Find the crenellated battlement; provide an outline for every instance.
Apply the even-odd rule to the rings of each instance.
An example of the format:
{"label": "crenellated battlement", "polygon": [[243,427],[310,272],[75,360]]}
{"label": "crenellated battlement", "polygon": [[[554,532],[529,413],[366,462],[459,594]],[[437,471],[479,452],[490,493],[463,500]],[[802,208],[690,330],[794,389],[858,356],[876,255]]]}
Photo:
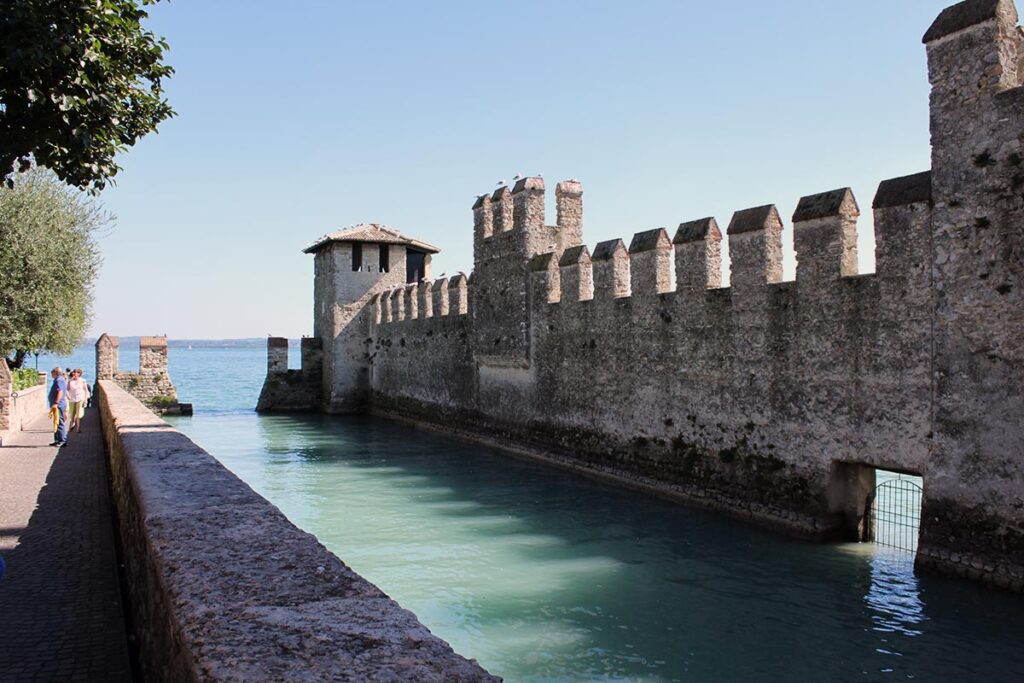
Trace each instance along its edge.
{"label": "crenellated battlement", "polygon": [[371,297],[372,320],[375,325],[380,325],[411,320],[421,320],[452,315],[466,315],[468,311],[468,278],[463,272],[451,278],[442,278],[432,281],[422,281],[383,291]]}
{"label": "crenellated battlement", "polygon": [[[865,507],[877,467],[922,475],[925,489],[918,564],[1024,589],[1024,332],[1024,131],[1023,42],[1011,0],[967,0],[942,12],[925,34],[931,97],[932,169],[881,182],[872,202],[876,273],[859,274],[857,264],[858,202],[849,187],[804,195],[791,215],[796,280],[782,282],[783,216],[774,203],[735,211],[727,225],[730,285],[723,288],[722,229],[711,216],[588,245],[584,242],[583,187],[575,178],[555,185],[555,226],[545,222],[545,180],[531,176],[479,196],[473,204],[473,270],[448,279],[429,276],[430,246],[373,223],[330,234],[310,248],[316,256],[316,336],[324,340],[324,404],[328,410],[363,409],[429,423],[600,474],[618,476],[808,537],[856,539],[872,533]],[[373,243],[388,242],[377,270],[361,271]]]}
{"label": "crenellated battlement", "polygon": [[[713,217],[680,223],[672,239],[664,227],[635,233],[627,246],[623,239],[607,240],[596,245],[592,256],[585,244],[535,255],[530,261],[530,273],[545,273],[546,286],[535,300],[550,303],[631,298],[650,300],[652,296],[685,292],[692,298],[697,292],[721,288],[721,233]],[[797,261],[796,279],[805,296],[813,296],[814,288],[827,288],[840,279],[857,275],[857,233],[858,203],[849,187],[801,197],[792,218]],[[784,224],[774,204],[737,211],[730,222],[728,236],[732,258],[730,299],[749,292],[764,292],[764,285],[781,283],[781,235]],[[928,201],[928,195],[918,197],[929,175],[921,175],[884,182],[879,191],[886,208]],[[901,249],[887,243],[891,236],[883,228],[877,240],[888,257]],[[549,272],[557,262],[559,273]]]}

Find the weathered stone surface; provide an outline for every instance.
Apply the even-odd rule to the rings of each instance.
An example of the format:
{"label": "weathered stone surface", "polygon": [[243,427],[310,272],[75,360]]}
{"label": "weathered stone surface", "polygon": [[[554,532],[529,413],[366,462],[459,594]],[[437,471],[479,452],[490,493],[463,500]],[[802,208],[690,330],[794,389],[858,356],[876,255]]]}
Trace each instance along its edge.
{"label": "weathered stone surface", "polygon": [[635,233],[632,239],[628,250],[630,254],[635,254],[643,252],[655,250],[661,248],[669,248],[671,243],[668,237],[667,231],[663,228],[654,229]]}
{"label": "weathered stone surface", "polygon": [[765,205],[746,209],[735,212],[727,229],[727,234],[732,235],[769,229],[779,222],[778,214],[775,205]]}
{"label": "weathered stone surface", "polygon": [[678,226],[677,231],[673,239],[673,243],[680,244],[699,240],[712,239],[721,239],[721,234],[716,221],[713,217],[709,217],[682,223]]}
{"label": "weathered stone surface", "polygon": [[565,250],[559,259],[558,265],[563,266],[569,266],[584,262],[590,262],[591,258],[587,246],[582,244]]}
{"label": "weathered stone surface", "polygon": [[929,28],[922,39],[925,44],[966,29],[983,22],[995,19],[999,5],[1007,0],[966,0],[957,4],[944,9]]}
{"label": "weathered stone surface", "polygon": [[267,343],[268,353],[268,371],[256,407],[257,412],[310,412],[319,410],[322,406],[323,368],[322,340],[317,337],[307,337],[301,339],[301,369],[292,370],[288,368],[288,339],[270,336]]}
{"label": "weathered stone surface", "polygon": [[883,209],[917,203],[930,203],[932,199],[931,190],[931,171],[905,176],[883,181],[879,186],[872,204],[874,209]]}
{"label": "weathered stone surface", "polygon": [[109,452],[133,622],[138,632],[142,674],[147,680],[266,681],[498,681],[480,667],[458,655],[407,612],[320,545],[314,537],[296,528],[276,509],[186,437],[170,427],[114,383],[100,380],[98,398]]}
{"label": "weathered stone surface", "polygon": [[859,215],[859,208],[850,188],[842,188],[831,191],[802,197],[799,202],[792,218],[793,223],[838,216],[854,216]]}
{"label": "weathered stone surface", "polygon": [[176,389],[168,373],[168,350],[166,337],[146,336],[140,337],[139,359],[139,371],[135,373],[118,370],[119,339],[103,333],[96,343],[96,372],[97,380],[114,380],[124,389],[158,413],[181,414],[181,406],[178,402]]}

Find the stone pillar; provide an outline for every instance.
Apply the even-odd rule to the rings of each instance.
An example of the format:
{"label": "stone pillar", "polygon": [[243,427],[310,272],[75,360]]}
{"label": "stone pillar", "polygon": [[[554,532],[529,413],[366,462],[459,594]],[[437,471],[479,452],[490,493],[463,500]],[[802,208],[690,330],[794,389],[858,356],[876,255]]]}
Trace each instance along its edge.
{"label": "stone pillar", "polygon": [[166,336],[144,336],[140,338],[139,363],[139,374],[145,376],[154,376],[162,374],[166,375],[168,368],[168,353]]}
{"label": "stone pillar", "polygon": [[459,315],[466,314],[468,310],[468,302],[467,293],[468,285],[467,278],[464,273],[459,273],[449,280],[448,290],[449,294],[449,314],[454,315]]}
{"label": "stone pillar", "polygon": [[797,259],[796,280],[801,287],[819,287],[828,282],[857,274],[857,241],[856,226],[859,208],[850,188],[843,188],[801,198],[793,217],[794,243]]}
{"label": "stone pillar", "polygon": [[780,282],[782,278],[782,248],[781,244],[782,222],[774,205],[767,205],[735,212],[728,229],[731,265],[731,286],[734,292],[745,292],[749,290],[763,291],[766,284]]}
{"label": "stone pillar", "polygon": [[591,257],[587,245],[577,245],[564,251],[559,260],[560,274],[559,279],[563,297],[568,301],[593,300],[594,292]]}
{"label": "stone pillar", "polygon": [[267,371],[268,375],[284,374],[288,369],[288,339],[280,337],[268,337],[267,346]]}
{"label": "stone pillar", "polygon": [[449,282],[448,278],[440,278],[434,282],[432,287],[433,307],[434,315],[439,316],[447,316],[449,313],[449,303],[448,292]]}
{"label": "stone pillar", "polygon": [[672,244],[665,229],[659,228],[652,230],[636,233],[631,242],[629,249],[631,288],[631,296],[650,297],[654,295],[675,290]]}
{"label": "stone pillar", "polygon": [[531,299],[535,308],[541,303],[546,304],[559,302],[561,297],[560,284],[560,273],[555,252],[549,252],[536,255],[530,262],[530,277]]}
{"label": "stone pillar", "polygon": [[304,337],[301,341],[301,370],[304,378],[320,383],[322,379],[323,367],[323,359],[322,340],[317,337]]}
{"label": "stone pillar", "polygon": [[559,234],[560,248],[566,248],[583,244],[583,213],[582,186],[578,180],[571,179],[557,183],[556,189],[556,222]]}
{"label": "stone pillar", "polygon": [[598,243],[591,258],[594,293],[594,299],[615,298],[630,296],[630,263],[629,256],[624,243],[621,239],[614,239]]}
{"label": "stone pillar", "polygon": [[720,251],[721,233],[713,216],[701,219],[680,223],[673,241],[675,252],[676,286],[678,291],[691,292],[721,287],[721,255]]}
{"label": "stone pillar", "polygon": [[98,338],[95,346],[96,360],[96,380],[112,380],[118,371],[119,338],[115,336],[110,336],[105,333]]}

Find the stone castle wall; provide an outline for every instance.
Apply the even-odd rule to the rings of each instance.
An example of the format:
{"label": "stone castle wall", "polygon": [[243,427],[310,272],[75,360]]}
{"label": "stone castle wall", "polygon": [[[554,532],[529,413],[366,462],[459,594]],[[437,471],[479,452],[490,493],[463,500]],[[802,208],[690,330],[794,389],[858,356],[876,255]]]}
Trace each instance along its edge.
{"label": "stone castle wall", "polygon": [[478,199],[473,207],[474,272],[408,285],[395,275],[354,273],[350,245],[337,244],[316,254],[316,335],[323,343],[322,385],[270,358],[267,378],[294,382],[273,407],[317,405],[331,413],[359,408],[436,427],[663,491],[814,539],[865,537],[870,531],[866,508],[877,468],[920,474],[925,484],[917,564],[1024,590],[1024,230],[1024,48],[1011,0],[968,0],[943,11],[926,34],[931,96],[932,170],[882,182],[872,202],[876,241],[876,273],[857,273],[856,233],[860,207],[848,187],[803,197],[791,219],[797,263],[795,282],[782,282],[782,218],[772,204],[735,212],[726,229],[731,259],[731,286],[721,287],[721,231],[713,217],[684,222],[671,234],[661,228],[587,247],[583,239],[583,195],[578,180],[556,186],[556,225],[545,225],[543,179],[530,177]]}
{"label": "stone castle wall", "polygon": [[176,390],[168,371],[168,355],[167,338],[163,336],[140,336],[139,361],[139,371],[135,373],[120,370],[118,366],[119,360],[119,338],[104,334],[96,341],[96,380],[114,380],[134,397],[156,410],[163,412],[176,412],[180,409]]}
{"label": "stone castle wall", "polygon": [[[730,223],[731,287],[719,287],[720,231],[712,218],[683,223],[674,235],[656,229],[587,249],[582,243],[582,194],[575,180],[558,186],[558,225],[544,225],[544,182],[531,177],[474,204],[475,269],[464,290],[453,279],[393,289],[370,299],[370,406],[378,412],[425,422],[678,492],[684,496],[805,535],[822,538],[857,535],[875,466],[921,474],[925,491],[918,563],[1020,589],[1024,584],[1024,310],[1024,135],[1023,51],[1014,8],[1010,0],[969,0],[944,11],[925,35],[929,61],[933,170],[881,183],[873,202],[877,273],[856,274],[857,203],[848,188],[804,197],[791,220],[798,263],[795,282],[781,282],[781,217],[772,205],[737,212]],[[453,293],[468,304],[453,309]]]}
{"label": "stone castle wall", "polygon": [[[522,361],[493,353],[499,338],[478,325],[475,277],[467,315],[411,316],[386,295],[375,301],[373,404],[376,409],[480,432],[610,471],[646,477],[717,506],[748,512],[818,538],[845,534],[847,496],[833,492],[845,476],[834,460],[921,473],[926,467],[930,393],[927,283],[928,174],[883,184],[876,201],[888,204],[892,187],[916,183],[912,203],[876,209],[879,274],[842,276],[849,239],[859,210],[848,189],[802,199],[794,227],[801,260],[796,282],[768,283],[780,270],[781,249],[772,248],[782,224],[773,206],[738,212],[729,228],[734,286],[708,289],[721,237],[713,221],[683,223],[672,241],[664,230],[636,234],[628,250],[616,244],[597,247],[605,261],[594,262],[586,246],[535,255],[529,262],[526,280],[529,353]],[[517,309],[507,306],[505,329],[514,329]],[[664,292],[674,280],[680,288]]]}

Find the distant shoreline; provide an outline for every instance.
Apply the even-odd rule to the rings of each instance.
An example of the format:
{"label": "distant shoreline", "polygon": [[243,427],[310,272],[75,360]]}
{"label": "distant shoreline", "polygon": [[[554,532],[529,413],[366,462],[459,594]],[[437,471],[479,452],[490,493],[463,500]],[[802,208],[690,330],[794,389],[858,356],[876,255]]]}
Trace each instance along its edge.
{"label": "distant shoreline", "polygon": [[[168,337],[168,348],[265,348],[267,341],[266,337],[248,338],[202,339],[179,339]],[[140,336],[120,336],[119,340],[121,348],[130,348],[138,345]],[[86,338],[76,346],[81,347],[95,347],[96,338]],[[289,339],[289,346],[297,348],[300,346],[300,338]]]}

